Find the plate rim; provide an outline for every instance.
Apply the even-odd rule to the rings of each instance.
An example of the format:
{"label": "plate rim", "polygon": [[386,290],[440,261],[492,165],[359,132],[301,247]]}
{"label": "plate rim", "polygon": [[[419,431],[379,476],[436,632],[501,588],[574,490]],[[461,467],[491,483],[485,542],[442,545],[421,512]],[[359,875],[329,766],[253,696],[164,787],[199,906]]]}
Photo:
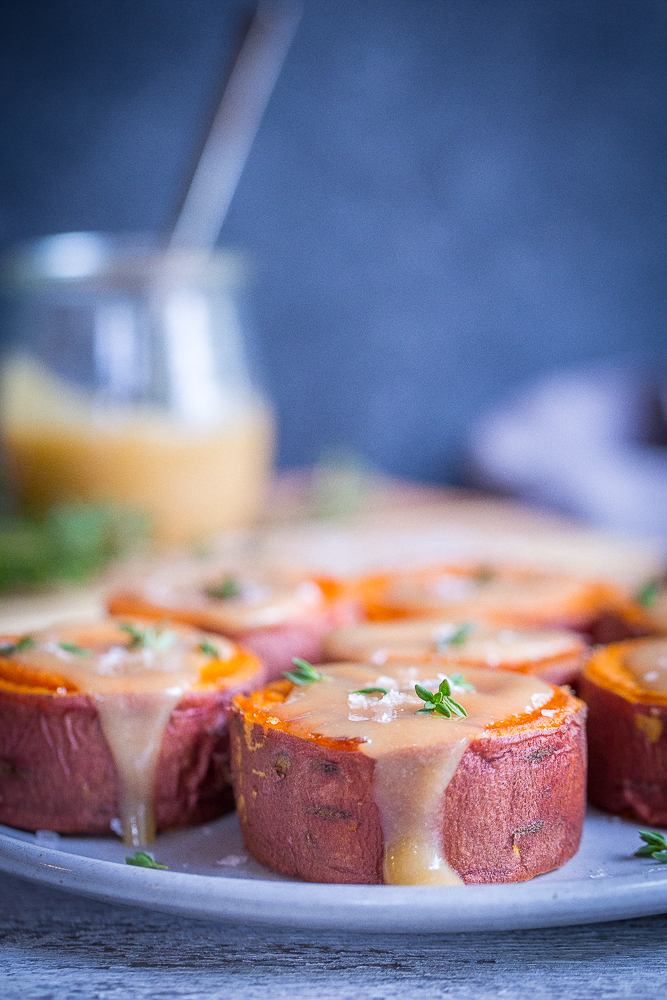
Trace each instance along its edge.
{"label": "plate rim", "polygon": [[420,934],[519,930],[602,922],[654,915],[667,911],[667,866],[642,871],[590,880],[578,879],[548,882],[532,880],[508,885],[479,885],[444,887],[349,885],[237,878],[139,868],[33,844],[0,829],[0,871],[54,888],[115,904],[124,904],[197,919],[285,928],[340,932]]}

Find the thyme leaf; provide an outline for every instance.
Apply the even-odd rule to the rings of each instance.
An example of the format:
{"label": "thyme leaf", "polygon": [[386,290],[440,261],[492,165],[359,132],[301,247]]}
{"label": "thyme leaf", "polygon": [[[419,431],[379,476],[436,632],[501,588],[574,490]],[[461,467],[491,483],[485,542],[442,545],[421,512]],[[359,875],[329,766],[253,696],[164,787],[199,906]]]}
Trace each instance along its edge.
{"label": "thyme leaf", "polygon": [[639,590],[636,595],[636,601],[641,606],[649,609],[655,606],[659,598],[661,589],[661,585],[658,579],[654,578],[647,581]]}
{"label": "thyme leaf", "polygon": [[[421,714],[435,713],[446,718],[456,717],[461,718],[467,717],[467,712],[463,706],[452,697],[452,689],[455,685],[453,678],[444,677],[440,684],[437,692],[433,692],[419,684],[415,684],[415,691],[419,698],[425,702],[424,706],[414,714]],[[473,691],[472,685],[468,685]]]}
{"label": "thyme leaf", "polygon": [[438,639],[437,644],[437,652],[444,652],[451,646],[457,647],[463,645],[466,641],[470,633],[474,628],[473,624],[468,622],[458,626],[452,635],[448,637]]}
{"label": "thyme leaf", "polygon": [[667,863],[667,840],[664,835],[655,831],[642,830],[638,832],[641,839],[645,841],[645,845],[640,848],[635,852],[635,856],[644,857],[650,857],[661,863]]}
{"label": "thyme leaf", "polygon": [[125,632],[131,637],[126,647],[130,651],[135,651],[147,649],[157,652],[166,651],[172,647],[176,639],[176,633],[167,629],[162,629],[158,626],[141,629],[129,623],[123,623],[118,626],[120,630]]}
{"label": "thyme leaf", "polygon": [[388,689],[381,687],[370,687],[359,689],[351,693],[356,694],[369,695],[367,694],[379,693],[383,695],[388,694]]}
{"label": "thyme leaf", "polygon": [[126,857],[126,864],[136,866],[147,868],[163,870],[169,870],[168,866],[157,862],[146,852],[137,851],[133,856]]}
{"label": "thyme leaf", "polygon": [[29,635],[21,637],[16,643],[5,643],[0,646],[0,655],[10,656],[17,652],[22,652],[34,648],[37,644],[35,639]]}
{"label": "thyme leaf", "polygon": [[318,672],[311,664],[304,660],[297,657],[293,657],[292,662],[297,669],[293,671],[284,672],[283,676],[295,684],[300,686],[316,682],[326,680],[325,676]]}
{"label": "thyme leaf", "polygon": [[211,643],[207,640],[205,640],[200,643],[198,648],[203,654],[215,659],[219,659],[220,655],[219,650]]}
{"label": "thyme leaf", "polygon": [[59,647],[64,651],[77,656],[86,656],[91,655],[91,650],[82,647],[72,642],[59,642]]}
{"label": "thyme leaf", "polygon": [[240,597],[242,593],[242,587],[238,580],[231,575],[226,577],[218,583],[211,585],[206,588],[206,594],[210,597],[220,600],[227,600]]}
{"label": "thyme leaf", "polygon": [[452,689],[468,691],[476,694],[476,688],[464,679],[463,675],[459,673],[451,675],[449,677]]}

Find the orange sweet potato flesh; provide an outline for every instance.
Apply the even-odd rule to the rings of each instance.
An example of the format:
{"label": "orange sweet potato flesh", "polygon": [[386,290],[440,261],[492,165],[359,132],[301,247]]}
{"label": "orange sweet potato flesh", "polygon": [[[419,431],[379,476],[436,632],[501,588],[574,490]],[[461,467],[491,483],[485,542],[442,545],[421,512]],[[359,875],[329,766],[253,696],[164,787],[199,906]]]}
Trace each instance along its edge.
{"label": "orange sweet potato flesh", "polygon": [[[583,666],[588,656],[588,648],[582,643],[580,649],[563,653],[537,661],[526,660],[519,663],[503,664],[497,668],[506,671],[533,675],[553,685],[569,685],[575,688]],[[409,656],[410,660],[416,664],[432,663],[435,672],[441,671],[445,673],[457,672],[463,665],[491,669],[486,661],[476,662],[469,658],[465,660],[455,654],[429,653]],[[394,660],[405,661],[406,656],[404,652],[394,652],[388,651],[378,669],[382,670],[390,666]],[[325,662],[335,662],[343,659],[343,655],[335,655],[326,651]]]}
{"label": "orange sweet potato flesh", "polygon": [[623,666],[623,658],[639,643],[630,641],[612,645],[595,652],[581,679],[581,695],[588,705],[589,771],[589,798],[594,805],[611,812],[634,817],[649,825],[667,827],[667,697],[641,689]]}
{"label": "orange sweet potato flesh", "polygon": [[[29,830],[47,829],[65,833],[109,833],[111,819],[118,817],[118,775],[92,699],[62,678],[21,669],[8,658],[0,657],[0,823]],[[264,675],[256,658],[239,649],[230,661],[215,661],[203,671],[202,684],[181,697],[166,726],[157,767],[154,808],[158,830],[205,822],[234,808],[230,782],[228,717],[233,696],[256,687]],[[103,637],[106,629],[88,626],[72,639],[90,648],[96,635]]]}
{"label": "orange sweet potato flesh", "polygon": [[[582,580],[576,596],[565,604],[552,606],[536,603],[534,609],[521,611],[512,607],[491,609],[480,607],[476,610],[474,601],[462,603],[460,613],[455,603],[450,612],[456,616],[479,617],[500,626],[531,628],[563,628],[575,631],[585,636],[592,644],[609,643],[633,637],[648,635],[654,631],[645,613],[618,588],[603,582]],[[372,576],[358,586],[364,600],[369,620],[384,621],[407,617],[421,617],[415,611],[394,603],[391,598],[391,586],[402,579],[429,580],[443,574],[459,575],[463,577],[474,576],[487,571],[487,566],[450,566],[432,567],[426,570]],[[528,583],[532,574],[538,579],[542,574],[528,570],[497,567],[493,570],[503,576],[525,578]]]}
{"label": "orange sweet potato flesh", "polygon": [[322,661],[324,638],[332,628],[357,621],[360,617],[360,604],[352,596],[333,590],[323,587],[327,602],[323,609],[306,617],[292,619],[277,625],[238,631],[232,631],[218,619],[214,609],[198,609],[160,606],[151,602],[139,592],[119,591],[111,595],[108,602],[109,612],[117,616],[130,615],[161,621],[166,618],[214,633],[223,634],[254,654],[262,661],[268,680],[279,678],[283,672],[292,668],[292,659],[296,656],[315,663]]}
{"label": "orange sweet potato flesh", "polygon": [[[375,762],[352,741],[297,737],[284,726],[264,723],[274,703],[291,689],[285,681],[246,698],[236,698],[230,723],[232,770],[238,812],[245,845],[257,860],[276,870],[314,882],[379,884],[383,882],[383,836],[372,787]],[[586,750],[584,725],[585,707],[575,698],[561,691],[554,703],[560,707],[553,719],[531,717],[513,726],[496,726],[470,744],[445,792],[441,807],[444,857],[466,884],[522,881],[564,864],[578,849],[585,811]]]}

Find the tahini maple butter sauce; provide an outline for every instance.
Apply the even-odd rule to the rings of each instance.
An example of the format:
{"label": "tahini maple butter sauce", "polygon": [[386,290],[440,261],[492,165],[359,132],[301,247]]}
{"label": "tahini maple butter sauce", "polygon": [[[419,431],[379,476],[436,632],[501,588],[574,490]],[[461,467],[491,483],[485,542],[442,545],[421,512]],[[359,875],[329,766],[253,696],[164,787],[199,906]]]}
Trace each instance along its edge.
{"label": "tahini maple butter sauce", "polygon": [[[176,628],[156,630],[155,648],[131,648],[131,637],[112,623],[105,625],[63,627],[36,633],[31,637],[35,644],[24,651],[18,650],[12,654],[12,662],[28,670],[63,676],[92,699],[97,709],[101,726],[118,772],[120,817],[124,843],[140,847],[151,842],[155,835],[153,804],[156,768],[164,731],[173,711],[183,694],[199,683],[202,669],[211,663],[211,657],[198,649],[201,638],[195,633]],[[221,637],[215,636],[215,648],[222,661],[234,656],[234,645]],[[67,689],[58,690],[57,694],[68,694]]]}
{"label": "tahini maple butter sauce", "polygon": [[417,657],[432,654],[447,656],[462,664],[466,663],[511,669],[569,655],[575,657],[582,654],[585,644],[572,633],[558,630],[540,631],[529,631],[499,628],[476,622],[456,623],[439,618],[404,621],[363,623],[338,629],[331,633],[326,640],[326,649],[331,658],[356,660],[384,664],[389,656]]}
{"label": "tahini maple butter sauce", "polygon": [[257,628],[276,626],[288,621],[316,614],[325,607],[324,593],[314,581],[302,580],[294,582],[278,575],[226,566],[218,569],[204,568],[191,561],[164,566],[146,575],[137,588],[133,585],[138,597],[155,608],[161,608],[178,618],[185,616],[201,626],[235,634]]}
{"label": "tahini maple butter sauce", "polygon": [[[436,691],[443,675],[432,676],[433,666],[394,665],[380,676],[372,665],[346,663],[321,668],[325,680],[293,688],[284,702],[271,705],[271,713],[266,720],[267,725],[286,723],[290,732],[303,737],[317,733],[331,738],[359,739],[359,751],[374,759],[373,793],[380,815],[384,839],[384,876],[388,884],[450,885],[463,883],[441,854],[441,834],[438,821],[443,794],[470,742],[490,725],[541,711],[548,713],[555,689],[531,675],[470,668],[465,670],[465,681],[474,686],[475,692],[454,689],[453,696],[467,711],[467,718],[448,719],[435,714],[414,714],[425,705],[415,693],[415,682]],[[355,694],[359,689],[378,686],[387,689],[387,694]]]}
{"label": "tahini maple butter sauce", "polygon": [[273,421],[268,408],[259,400],[251,399],[239,405],[218,426],[202,429],[182,427],[156,409],[125,412],[93,405],[88,399],[34,366],[16,364],[3,372],[0,416],[2,442],[8,466],[23,503],[40,510],[56,502],[73,498],[94,502],[112,501],[148,513],[156,540],[170,544],[189,542],[224,529],[248,525],[257,518],[263,501],[273,450]]}
{"label": "tahini maple butter sauce", "polygon": [[391,583],[383,597],[383,603],[408,613],[426,616],[445,612],[449,608],[458,617],[506,620],[549,621],[567,617],[580,611],[581,601],[589,585],[573,577],[557,574],[543,574],[528,571],[467,572],[447,572],[400,578]]}
{"label": "tahini maple butter sauce", "polygon": [[654,640],[645,640],[635,645],[623,660],[623,665],[637,684],[647,692],[653,692],[667,697],[667,639],[656,639]]}

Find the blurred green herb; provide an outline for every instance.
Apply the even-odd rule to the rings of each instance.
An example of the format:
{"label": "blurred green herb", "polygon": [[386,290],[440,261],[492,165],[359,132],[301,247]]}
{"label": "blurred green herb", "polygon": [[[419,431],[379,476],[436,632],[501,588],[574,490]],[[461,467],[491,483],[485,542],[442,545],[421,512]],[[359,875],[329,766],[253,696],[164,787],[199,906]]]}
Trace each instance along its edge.
{"label": "blurred green herb", "polygon": [[283,676],[295,684],[300,686],[316,682],[326,680],[325,676],[320,673],[308,662],[299,658],[295,657],[291,661],[297,669],[293,671],[284,672]]}
{"label": "blurred green herb", "polygon": [[199,644],[199,651],[208,656],[212,658],[218,659],[220,658],[220,654],[216,647],[206,639]]}
{"label": "blurred green herb", "polygon": [[129,623],[123,623],[118,626],[120,630],[125,632],[131,637],[126,647],[130,651],[135,651],[147,649],[159,652],[168,650],[173,646],[176,639],[176,633],[167,629],[162,629],[158,626],[141,629]]}
{"label": "blurred green herb", "polygon": [[472,623],[462,623],[451,636],[438,639],[437,644],[436,643],[438,652],[444,652],[451,646],[457,647],[462,645],[466,642],[468,637],[474,626]]}
{"label": "blurred green herb", "polygon": [[479,585],[484,585],[492,582],[496,575],[494,570],[487,566],[481,566],[474,575],[475,582]]}
{"label": "blurred green herb", "polygon": [[638,831],[640,838],[645,842],[645,846],[641,847],[635,852],[635,856],[644,857],[649,857],[661,863],[667,863],[667,841],[664,835],[655,831]]}
{"label": "blurred green herb", "polygon": [[381,687],[370,687],[357,690],[350,693],[366,695],[375,693],[379,693],[383,695],[388,694],[388,689]]}
{"label": "blurred green herb", "polygon": [[453,690],[462,690],[476,693],[476,688],[468,682],[467,683],[461,673],[449,675],[449,680]]}
{"label": "blurred green herb", "polygon": [[24,636],[15,643],[5,643],[0,646],[0,655],[6,656],[10,656],[17,652],[22,652],[33,648],[37,645],[35,639],[29,635]]}
{"label": "blurred green herb", "polygon": [[77,645],[77,644],[70,642],[61,642],[59,645],[61,649],[73,655],[80,656],[87,656],[91,655],[91,650],[86,649]]}
{"label": "blurred green herb", "polygon": [[[462,679],[462,675],[456,675],[450,678],[446,677],[441,681],[437,692],[433,692],[419,684],[415,684],[415,692],[425,703],[424,707],[418,710],[415,714],[437,714],[447,718],[457,717],[462,718],[467,717],[467,712],[463,706],[452,697],[452,687],[459,687],[465,684],[465,689],[475,691],[474,686],[467,684]],[[455,677],[460,682],[455,684]]]}
{"label": "blurred green herb", "polygon": [[655,606],[659,598],[661,590],[661,585],[659,579],[651,579],[644,584],[639,590],[636,595],[636,602],[645,608],[651,608]]}
{"label": "blurred green herb", "polygon": [[73,503],[56,505],[44,518],[0,515],[0,593],[31,590],[59,583],[82,583],[101,570],[113,559],[134,550],[148,535],[148,519],[144,515],[109,504],[95,505]]}
{"label": "blurred green herb", "polygon": [[238,580],[231,576],[227,576],[220,583],[211,585],[206,588],[206,594],[214,599],[225,600],[233,599],[242,595],[242,588]]}
{"label": "blurred green herb", "polygon": [[126,864],[136,866],[147,868],[163,870],[169,870],[168,866],[157,862],[147,853],[138,851],[131,857],[126,857]]}
{"label": "blurred green herb", "polygon": [[327,447],[314,467],[311,485],[310,505],[312,516],[317,519],[339,521],[348,519],[363,510],[368,503],[373,485],[377,477],[369,465],[360,455],[345,447]]}

